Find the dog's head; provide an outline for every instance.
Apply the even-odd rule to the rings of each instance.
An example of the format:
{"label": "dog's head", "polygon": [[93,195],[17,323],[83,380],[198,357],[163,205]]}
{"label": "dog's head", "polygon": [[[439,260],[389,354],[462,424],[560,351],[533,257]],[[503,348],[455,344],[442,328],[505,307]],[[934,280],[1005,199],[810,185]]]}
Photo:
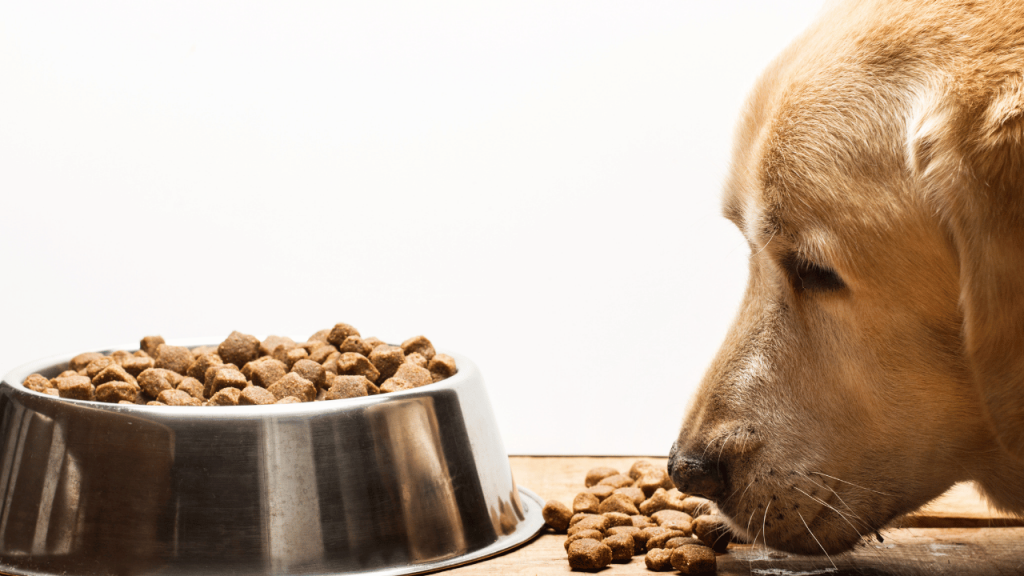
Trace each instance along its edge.
{"label": "dog's head", "polygon": [[[680,490],[714,497],[740,533],[774,547],[807,554],[844,550],[900,514],[912,511],[959,480],[978,479],[998,505],[1024,508],[1024,350],[1024,84],[1020,74],[1024,60],[1004,14],[951,14],[916,3],[854,3],[821,20],[773,64],[760,80],[741,119],[724,205],[725,215],[737,225],[750,245],[749,284],[736,321],[701,385],[672,452],[669,468]],[[1019,30],[1024,15],[1011,17]]]}

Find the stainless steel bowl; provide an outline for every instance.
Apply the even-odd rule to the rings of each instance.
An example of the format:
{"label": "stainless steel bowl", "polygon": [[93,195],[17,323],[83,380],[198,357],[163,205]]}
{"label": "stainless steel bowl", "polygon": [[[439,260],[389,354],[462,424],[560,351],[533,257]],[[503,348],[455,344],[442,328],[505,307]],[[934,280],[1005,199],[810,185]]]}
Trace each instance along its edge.
{"label": "stainless steel bowl", "polygon": [[19,367],[4,377],[0,392],[0,572],[19,574],[332,574],[341,573],[408,574],[430,571],[479,560],[529,541],[540,529],[542,500],[515,484],[479,370],[469,359],[453,353],[459,373],[441,382],[407,391],[356,399],[272,406],[204,407],[131,406],[59,399],[26,389],[19,384],[33,371],[51,377],[66,369],[71,356],[50,358]]}

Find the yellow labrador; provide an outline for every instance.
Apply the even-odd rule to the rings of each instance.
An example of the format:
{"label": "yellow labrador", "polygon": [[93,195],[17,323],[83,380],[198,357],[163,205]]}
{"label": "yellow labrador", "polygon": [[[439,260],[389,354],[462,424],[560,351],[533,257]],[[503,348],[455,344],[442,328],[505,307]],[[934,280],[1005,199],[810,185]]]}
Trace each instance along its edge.
{"label": "yellow labrador", "polygon": [[672,451],[669,468],[679,489],[714,497],[742,536],[799,554],[844,551],[898,515],[914,510],[958,481],[976,480],[995,506],[1019,512],[1024,510],[1024,1],[860,0],[836,4],[770,66],[754,89],[738,127],[731,175],[725,187],[724,213],[745,235],[751,250],[748,288],[735,323],[704,379]]}

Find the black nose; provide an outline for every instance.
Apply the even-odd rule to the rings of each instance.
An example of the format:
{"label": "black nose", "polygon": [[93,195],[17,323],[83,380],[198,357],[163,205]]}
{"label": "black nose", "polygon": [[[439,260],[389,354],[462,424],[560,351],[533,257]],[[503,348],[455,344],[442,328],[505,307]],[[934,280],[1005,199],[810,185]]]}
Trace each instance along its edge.
{"label": "black nose", "polygon": [[674,444],[670,453],[668,468],[671,478],[678,489],[683,493],[702,496],[709,499],[716,500],[723,496],[725,488],[721,466],[717,462],[713,463],[696,454],[686,453],[678,449],[678,445]]}

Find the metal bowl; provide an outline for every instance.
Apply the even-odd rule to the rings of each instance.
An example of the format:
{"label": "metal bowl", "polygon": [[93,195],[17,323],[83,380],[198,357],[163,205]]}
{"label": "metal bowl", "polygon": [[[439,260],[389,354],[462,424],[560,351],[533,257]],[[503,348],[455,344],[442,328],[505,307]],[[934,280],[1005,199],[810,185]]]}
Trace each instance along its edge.
{"label": "metal bowl", "polygon": [[410,574],[440,569],[488,557],[528,541],[540,531],[542,501],[529,490],[516,487],[479,370],[468,358],[453,353],[459,372],[446,380],[416,389],[363,398],[285,405],[214,407],[133,406],[53,398],[24,388],[20,383],[34,371],[51,378],[67,368],[71,355],[32,362],[9,372],[0,385],[0,572],[19,574],[332,574],[339,573]]}

